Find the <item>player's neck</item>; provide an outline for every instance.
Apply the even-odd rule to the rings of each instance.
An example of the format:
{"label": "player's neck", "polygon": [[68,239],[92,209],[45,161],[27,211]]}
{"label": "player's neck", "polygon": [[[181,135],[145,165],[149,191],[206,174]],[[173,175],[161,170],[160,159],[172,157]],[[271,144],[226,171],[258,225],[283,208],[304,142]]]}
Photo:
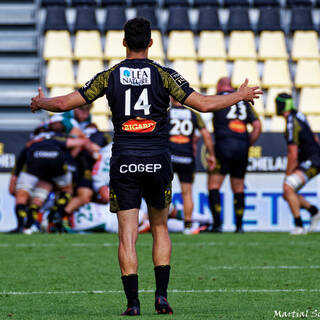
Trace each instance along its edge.
{"label": "player's neck", "polygon": [[142,51],[137,52],[135,51],[127,50],[127,59],[147,59],[148,57],[148,51],[147,49]]}

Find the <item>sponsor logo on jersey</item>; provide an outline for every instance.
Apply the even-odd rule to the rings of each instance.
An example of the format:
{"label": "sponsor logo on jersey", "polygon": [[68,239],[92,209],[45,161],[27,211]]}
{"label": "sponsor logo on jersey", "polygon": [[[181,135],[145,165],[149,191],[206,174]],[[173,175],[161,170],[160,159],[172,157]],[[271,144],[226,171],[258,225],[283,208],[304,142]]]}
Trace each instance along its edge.
{"label": "sponsor logo on jersey", "polygon": [[151,119],[137,118],[135,119],[131,119],[127,121],[122,124],[122,130],[129,132],[146,133],[151,132],[155,129],[156,125],[156,122],[153,120]]}
{"label": "sponsor logo on jersey", "polygon": [[245,133],[246,131],[246,127],[245,123],[239,120],[234,120],[229,122],[229,129],[234,132],[239,133]]}
{"label": "sponsor logo on jersey", "polygon": [[188,82],[177,72],[173,72],[175,73],[171,74],[171,76],[177,84],[177,85],[181,87],[183,85]]}
{"label": "sponsor logo on jersey", "polygon": [[190,138],[186,136],[182,135],[174,135],[176,136],[172,136],[168,139],[173,143],[180,144],[185,144],[189,142],[190,142]]}
{"label": "sponsor logo on jersey", "polygon": [[126,85],[140,86],[145,85],[150,85],[151,83],[151,71],[149,67],[141,69],[137,69],[131,68],[121,67],[120,70],[120,80],[121,84]]}

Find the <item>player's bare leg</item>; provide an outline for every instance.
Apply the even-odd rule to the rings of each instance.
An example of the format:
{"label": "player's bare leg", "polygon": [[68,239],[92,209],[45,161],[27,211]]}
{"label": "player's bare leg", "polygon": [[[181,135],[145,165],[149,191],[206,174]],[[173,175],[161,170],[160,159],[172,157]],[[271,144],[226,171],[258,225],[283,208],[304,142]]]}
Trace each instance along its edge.
{"label": "player's bare leg", "polygon": [[27,214],[28,214],[28,218],[26,226],[26,228],[24,231],[25,234],[31,234],[34,232],[38,232],[40,231],[40,227],[38,221],[38,216],[39,210],[43,204],[46,200],[49,194],[52,190],[54,186],[50,183],[45,181],[39,181],[36,186],[34,190],[33,197],[29,206]]}
{"label": "player's bare leg", "polygon": [[230,179],[231,187],[232,190],[234,195],[234,211],[236,215],[236,232],[243,232],[242,226],[243,222],[244,209],[245,205],[244,186],[244,179],[242,178],[231,177]]}
{"label": "player's bare leg", "polygon": [[181,182],[181,189],[183,201],[184,213],[185,230],[184,231],[185,234],[191,234],[192,218],[193,207],[192,190],[192,183]]}
{"label": "player's bare leg", "polygon": [[[302,199],[301,198],[297,193],[295,189],[287,182],[285,181],[283,185],[283,198],[287,201],[292,214],[294,218],[296,228],[290,233],[293,234],[301,234],[305,233],[303,227],[303,225],[300,214],[301,203]],[[305,183],[304,175],[301,171],[297,170],[293,173],[299,177],[301,181],[299,187],[301,188]]]}
{"label": "player's bare leg", "polygon": [[212,229],[213,232],[221,232],[221,228],[222,224],[220,215],[221,213],[221,208],[220,191],[219,191],[223,182],[226,176],[219,173],[210,173],[208,176],[209,203],[211,212],[213,216],[213,221],[214,221]]}
{"label": "player's bare leg", "polygon": [[135,208],[128,210],[122,210],[117,212],[118,224],[118,231],[119,241],[118,256],[124,290],[127,298],[127,308],[123,315],[130,315],[132,316],[140,314],[140,304],[138,296],[138,277],[137,273],[138,267],[138,263],[136,251],[136,243],[138,235],[138,217],[139,209]]}
{"label": "player's bare leg", "polygon": [[171,242],[167,226],[168,212],[169,208],[158,209],[148,206],[149,215],[151,230],[153,238],[153,249],[152,253],[156,283],[155,300],[155,308],[158,314],[172,314],[173,311],[169,304],[167,300],[167,289],[169,281],[170,273]]}

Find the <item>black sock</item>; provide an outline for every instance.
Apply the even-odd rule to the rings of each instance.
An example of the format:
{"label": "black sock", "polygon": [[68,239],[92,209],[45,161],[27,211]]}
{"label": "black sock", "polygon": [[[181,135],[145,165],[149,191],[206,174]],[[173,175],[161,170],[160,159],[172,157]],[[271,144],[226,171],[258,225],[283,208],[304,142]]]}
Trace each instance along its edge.
{"label": "black sock", "polygon": [[221,206],[220,193],[218,189],[211,189],[213,190],[209,190],[209,203],[210,209],[212,213],[214,222],[214,227],[220,227],[221,225],[221,216],[220,218],[221,210]]}
{"label": "black sock", "polygon": [[309,209],[307,209],[311,215],[312,216],[316,215],[318,212],[318,208],[316,206],[312,205],[311,206]]}
{"label": "black sock", "polygon": [[30,228],[35,221],[36,221],[38,216],[38,212],[40,208],[39,206],[35,204],[31,204],[28,209],[27,214],[27,219],[26,228]]}
{"label": "black sock", "polygon": [[16,218],[17,216],[17,222],[18,224],[17,229],[19,229],[23,227],[24,222],[24,218],[28,217],[27,216],[27,206],[22,204],[17,204],[15,208]]}
{"label": "black sock", "polygon": [[296,228],[297,227],[303,227],[303,223],[302,222],[301,217],[296,218],[294,220]]}
{"label": "black sock", "polygon": [[169,281],[170,273],[170,269],[171,269],[170,265],[160,265],[162,266],[157,266],[154,268],[156,283],[156,289],[155,296],[164,296],[166,299],[167,297],[167,289]]}
{"label": "black sock", "polygon": [[244,193],[235,193],[234,196],[234,211],[236,215],[236,226],[237,230],[241,229],[242,227],[243,213],[244,215],[245,200]]}
{"label": "black sock", "polygon": [[189,230],[192,226],[192,221],[186,220],[184,222],[184,228],[189,228]]}
{"label": "black sock", "polygon": [[121,277],[123,285],[124,290],[127,298],[127,307],[140,306],[140,303],[138,297],[138,275],[136,274],[129,274],[131,275],[126,275]]}

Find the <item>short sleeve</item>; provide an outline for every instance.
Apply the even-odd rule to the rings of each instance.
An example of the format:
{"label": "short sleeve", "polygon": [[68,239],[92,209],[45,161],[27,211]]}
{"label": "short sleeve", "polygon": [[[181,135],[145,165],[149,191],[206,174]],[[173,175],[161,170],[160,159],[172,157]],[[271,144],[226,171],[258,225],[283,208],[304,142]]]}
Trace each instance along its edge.
{"label": "short sleeve", "polygon": [[109,70],[101,72],[97,74],[82,87],[78,90],[81,95],[85,100],[88,104],[90,104],[98,98],[104,96],[108,87],[108,83],[111,70],[110,68]]}
{"label": "short sleeve", "polygon": [[186,80],[177,72],[172,69],[168,68],[164,68],[164,71],[165,75],[163,81],[164,79],[164,84],[166,88],[168,88],[170,95],[172,96],[178,101],[183,104],[187,98],[194,90],[195,89],[191,88],[187,80]]}

